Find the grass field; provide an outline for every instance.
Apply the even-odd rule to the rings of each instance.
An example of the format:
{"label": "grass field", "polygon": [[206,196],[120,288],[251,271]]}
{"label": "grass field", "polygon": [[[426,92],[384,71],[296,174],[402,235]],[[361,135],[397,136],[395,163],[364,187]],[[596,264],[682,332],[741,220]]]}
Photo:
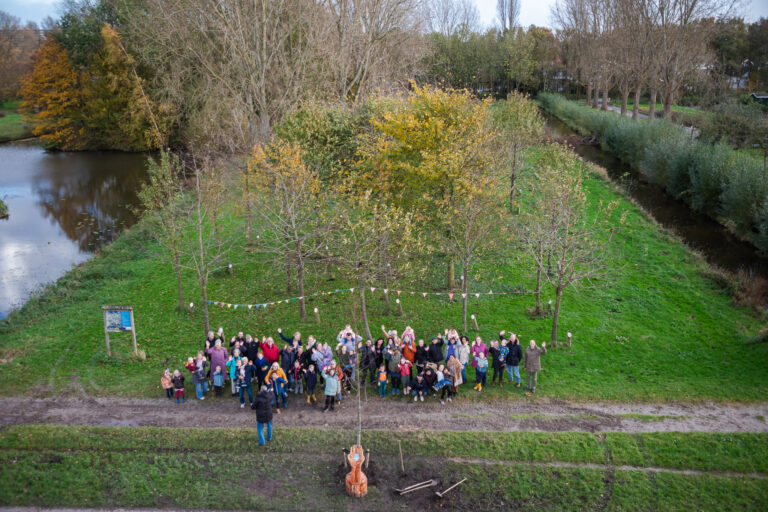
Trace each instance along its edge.
{"label": "grass field", "polygon": [[[694,116],[701,115],[706,112],[700,109],[679,105],[672,105],[671,110],[677,113],[686,114]],[[639,109],[647,113],[650,108],[650,102],[647,100],[642,100],[639,104]],[[610,106],[621,107],[621,99],[614,99],[609,101]],[[657,101],[655,111],[658,112],[663,112],[663,104],[659,101]],[[632,110],[634,103],[633,99],[630,97],[627,103],[627,109]]]}
{"label": "grass field", "polygon": [[27,138],[32,136],[31,132],[25,122],[23,121],[22,116],[17,110],[20,102],[17,101],[13,102],[6,102],[0,106],[0,111],[3,115],[0,119],[0,142],[3,142]]}
{"label": "grass field", "polygon": [[[768,504],[768,485],[754,474],[766,475],[767,436],[759,434],[638,434],[540,433],[412,432],[363,431],[362,445],[372,451],[368,498],[355,502],[345,496],[340,448],[354,443],[354,432],[276,428],[274,440],[263,448],[258,447],[256,432],[250,429],[184,429],[25,426],[0,429],[0,461],[4,468],[0,486],[0,505],[112,506],[250,508],[325,510],[331,509],[376,510],[415,507],[423,509],[552,510],[709,510],[727,503],[729,509],[759,510]],[[434,477],[441,477],[443,489],[465,476],[469,481],[441,503],[426,490],[401,498],[392,489]],[[400,474],[397,440],[402,440],[406,476]],[[693,470],[697,474],[679,474],[673,470]]]}
{"label": "grass field", "polygon": [[[760,329],[760,321],[748,309],[733,306],[729,295],[708,277],[704,261],[658,227],[600,176],[592,173],[585,183],[592,207],[602,201],[618,200],[627,217],[610,252],[615,272],[597,288],[568,289],[564,296],[560,333],[574,332],[573,347],[551,347],[544,359],[539,394],[578,400],[762,400],[768,392],[766,346],[743,343]],[[149,239],[148,222],[141,222],[90,261],[78,266],[51,288],[0,323],[0,359],[4,359],[0,393],[6,395],[26,394],[39,396],[76,392],[75,380],[93,395],[160,396],[159,379],[163,367],[180,368],[186,357],[202,349],[203,330],[199,294],[192,275],[184,275],[187,300],[197,303],[193,312],[176,313],[175,283],[170,267],[159,258],[156,244]],[[223,326],[230,337],[238,330],[277,337],[277,328],[311,334],[335,346],[335,334],[347,323],[362,329],[355,294],[343,293],[312,297],[307,306],[320,308],[321,323],[299,324],[297,303],[271,305],[264,311],[211,307],[212,325]],[[385,316],[380,283],[368,300],[373,335],[381,324],[400,330],[406,325],[414,326],[417,337],[428,339],[447,326],[460,326],[461,304],[443,295],[422,297],[419,291],[443,291],[445,262],[436,260],[433,274],[400,296],[405,314]],[[244,237],[240,248],[232,254],[233,276],[223,269],[210,280],[209,299],[234,304],[269,302],[298,295],[286,289],[285,273],[254,252],[246,251]],[[520,334],[523,339],[549,340],[550,318],[531,318],[526,310],[534,303],[531,294],[471,297],[468,311],[477,315],[481,334],[486,340],[502,329]],[[475,268],[470,277],[470,292],[531,290],[534,286],[533,263],[510,239],[507,251]],[[112,335],[113,358],[105,357],[101,304],[134,304],[140,350],[146,351],[146,361],[132,358],[128,334]],[[307,294],[354,286],[332,269],[319,268],[307,284]],[[484,397],[519,396],[519,390],[489,389]]]}

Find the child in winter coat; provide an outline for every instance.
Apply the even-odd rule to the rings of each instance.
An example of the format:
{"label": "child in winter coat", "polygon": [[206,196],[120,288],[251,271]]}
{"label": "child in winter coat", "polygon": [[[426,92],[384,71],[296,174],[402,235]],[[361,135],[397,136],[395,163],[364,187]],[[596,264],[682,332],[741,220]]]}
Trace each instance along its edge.
{"label": "child in winter coat", "polygon": [[429,388],[427,384],[424,379],[422,374],[418,374],[415,380],[411,385],[412,392],[415,402],[419,399],[423,402],[425,393],[426,395],[429,391]]}
{"label": "child in winter coat", "polygon": [[477,383],[474,389],[482,392],[482,387],[486,385],[486,376],[488,364],[488,360],[484,353],[479,353],[473,358],[476,363],[476,379]]}
{"label": "child in winter coat", "polygon": [[174,387],[177,404],[181,402],[186,402],[184,391],[184,376],[178,371],[180,370],[175,370],[172,378],[172,382]]}
{"label": "child in winter coat", "polygon": [[392,389],[392,395],[400,394],[401,375],[399,366],[402,359],[400,352],[396,348],[390,351],[388,366],[390,381]]}
{"label": "child in winter coat", "polygon": [[412,362],[405,358],[402,358],[399,366],[400,374],[400,378],[403,389],[403,393],[407,395],[410,393],[410,381]]}
{"label": "child in winter coat", "polygon": [[310,363],[307,369],[304,373],[304,377],[306,382],[307,390],[307,402],[308,404],[317,402],[315,394],[315,390],[317,383],[317,374],[315,370],[315,365]]}
{"label": "child in winter coat", "polygon": [[215,396],[219,397],[222,396],[222,391],[224,383],[224,374],[222,371],[221,366],[217,366],[213,375],[213,381]]}
{"label": "child in winter coat", "polygon": [[325,412],[329,410],[334,411],[334,401],[336,396],[340,390],[340,385],[338,375],[335,368],[328,366],[324,372],[325,384],[325,407],[322,412]]}
{"label": "child in winter coat", "polygon": [[276,374],[272,376],[271,383],[275,398],[275,407],[277,412],[280,413],[280,402],[282,399],[283,407],[287,409],[287,380]]}
{"label": "child in winter coat", "polygon": [[387,372],[383,363],[379,369],[377,376],[378,388],[379,393],[382,398],[386,395],[387,377]]}
{"label": "child in winter coat", "polygon": [[300,394],[304,392],[303,380],[304,370],[302,369],[300,361],[298,359],[294,361],[294,365],[290,372],[289,376],[289,380],[293,381],[293,388],[294,394]]}
{"label": "child in winter coat", "polygon": [[161,384],[166,394],[166,399],[171,399],[173,395],[173,389],[172,376],[168,368],[166,368],[163,373],[161,380]]}
{"label": "child in winter coat", "polygon": [[236,383],[236,375],[237,367],[241,360],[239,348],[234,350],[234,355],[229,357],[228,361],[225,364],[226,368],[229,373],[229,377],[231,382],[231,389],[232,397],[236,396],[237,392]]}

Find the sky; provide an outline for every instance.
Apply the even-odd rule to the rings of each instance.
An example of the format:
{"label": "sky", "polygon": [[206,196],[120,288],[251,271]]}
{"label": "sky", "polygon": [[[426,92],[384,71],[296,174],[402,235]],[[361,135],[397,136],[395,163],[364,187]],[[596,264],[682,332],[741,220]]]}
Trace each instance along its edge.
{"label": "sky", "polygon": [[[0,0],[0,9],[20,18],[24,21],[33,21],[40,22],[47,16],[58,17],[60,0]],[[522,0],[520,19],[521,26],[526,27],[532,24],[539,26],[551,26],[550,9],[556,0]],[[761,17],[768,17],[768,0],[743,0],[743,6],[741,10],[747,22],[752,22]],[[489,26],[495,24],[495,12],[496,0],[475,0],[481,15],[484,25]]]}

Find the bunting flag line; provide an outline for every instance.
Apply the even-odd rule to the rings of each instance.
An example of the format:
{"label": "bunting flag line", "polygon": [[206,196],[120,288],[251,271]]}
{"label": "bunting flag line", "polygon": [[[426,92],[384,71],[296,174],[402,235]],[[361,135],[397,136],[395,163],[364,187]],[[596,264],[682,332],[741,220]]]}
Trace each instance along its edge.
{"label": "bunting flag line", "polygon": [[[268,305],[272,305],[284,303],[286,304],[300,300],[304,300],[310,297],[323,296],[339,293],[354,292],[355,288],[348,288],[336,289],[328,291],[321,291],[308,295],[283,299],[255,304],[238,304],[228,303],[221,301],[207,300],[208,305],[218,306],[222,308],[231,309],[245,308],[258,310],[262,310],[266,309]],[[529,294],[534,292],[520,290],[512,292],[495,292],[491,291],[485,292],[477,292],[473,294],[478,299],[483,295],[514,295]],[[449,301],[453,300],[455,293],[451,292],[419,292],[425,299],[428,295],[441,296],[448,296]],[[381,288],[380,291],[387,295],[390,290],[388,288]],[[370,291],[373,295],[378,288],[374,287],[369,287]],[[469,295],[466,293],[461,293],[461,297],[466,299]],[[398,297],[403,293],[403,290],[396,290]],[[417,291],[405,291],[411,295],[415,295]]]}

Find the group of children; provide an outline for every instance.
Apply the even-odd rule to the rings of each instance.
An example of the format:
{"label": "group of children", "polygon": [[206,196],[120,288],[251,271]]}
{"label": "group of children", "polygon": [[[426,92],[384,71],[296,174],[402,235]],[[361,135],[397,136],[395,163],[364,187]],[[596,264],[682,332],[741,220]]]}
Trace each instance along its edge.
{"label": "group of children", "polygon": [[[260,341],[240,332],[229,340],[229,350],[225,348],[222,327],[215,336],[211,331],[205,341],[205,348],[194,357],[190,357],[184,367],[192,376],[197,398],[202,401],[212,386],[215,396],[222,396],[226,382],[230,382],[232,397],[238,396],[241,408],[245,408],[245,394],[252,408],[254,403],[252,387],[255,383],[258,390],[266,386],[277,413],[288,405],[288,394],[305,395],[307,404],[317,403],[316,388],[321,383],[325,397],[324,411],[333,410],[336,401],[341,403],[344,390],[350,391],[355,383],[356,371],[360,371],[360,384],[365,385],[368,376],[382,398],[386,395],[389,387],[392,395],[412,396],[414,401],[422,400],[431,393],[443,403],[456,396],[460,385],[467,381],[466,367],[471,364],[475,371],[475,389],[480,392],[487,383],[488,366],[493,370],[491,384],[503,385],[505,367],[511,384],[521,387],[520,365],[523,361],[523,350],[516,335],[500,331],[498,340],[492,340],[489,348],[478,335],[470,345],[468,336],[460,336],[453,328],[433,337],[429,346],[422,339],[416,340],[413,329],[408,326],[400,337],[397,331],[382,329],[384,335],[374,343],[354,333],[349,324],[337,335],[336,356],[329,345],[319,343],[310,335],[305,345],[299,332],[288,338],[279,328],[278,335],[285,343],[281,350],[271,337],[262,337]],[[546,343],[538,347],[532,339],[525,353],[525,367],[528,377],[527,391],[535,393],[541,355],[546,353]],[[167,397],[181,403],[185,401],[184,386],[185,379],[180,370],[166,369],[161,379]]]}

